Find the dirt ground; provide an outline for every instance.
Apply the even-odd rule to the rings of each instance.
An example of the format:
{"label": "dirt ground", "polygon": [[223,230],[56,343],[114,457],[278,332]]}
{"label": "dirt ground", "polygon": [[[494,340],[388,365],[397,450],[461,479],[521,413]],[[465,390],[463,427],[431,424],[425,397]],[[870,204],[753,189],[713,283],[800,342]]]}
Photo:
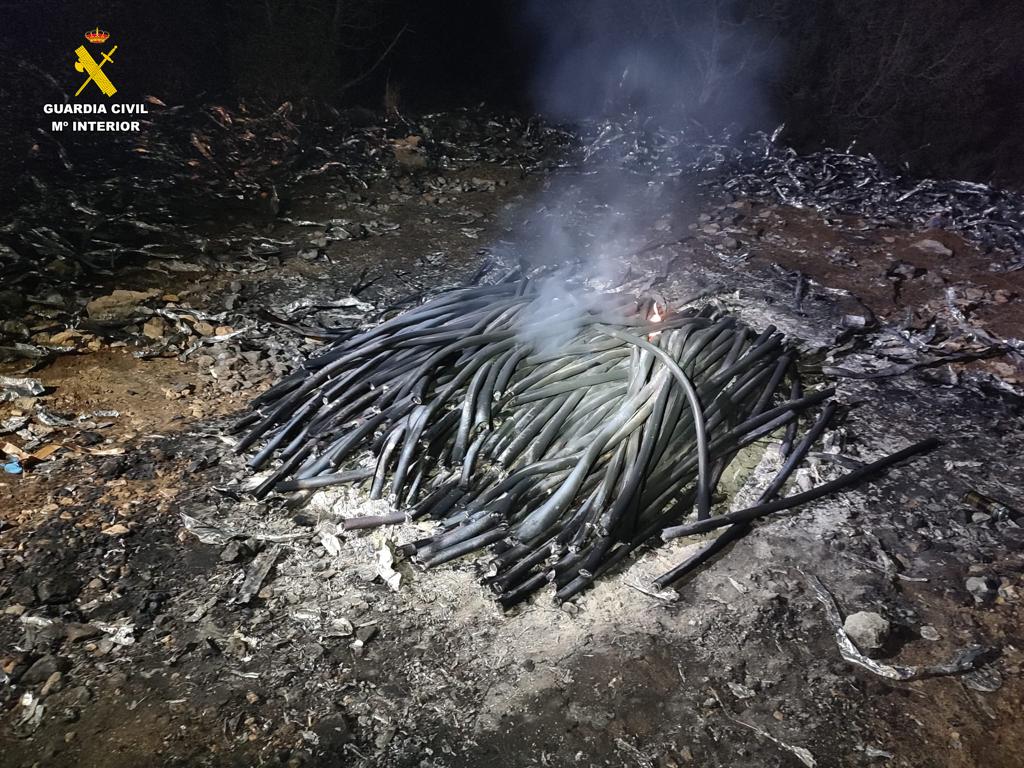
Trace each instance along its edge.
{"label": "dirt ground", "polygon": [[[403,562],[397,593],[375,576],[375,552],[416,537],[416,526],[342,537],[339,556],[326,550],[321,525],[373,505],[350,493],[319,493],[305,506],[253,501],[237,488],[249,473],[231,450],[230,427],[255,395],[321,342],[265,323],[259,312],[303,299],[334,303],[369,274],[377,280],[357,297],[379,309],[403,294],[456,284],[486,259],[519,247],[536,262],[561,257],[542,252],[551,191],[580,185],[574,211],[582,245],[601,240],[608,201],[571,175],[523,178],[509,169],[482,166],[458,172],[457,179],[492,179],[494,187],[447,194],[384,190],[370,208],[401,226],[379,237],[330,243],[322,259],[284,253],[275,264],[190,272],[137,269],[96,290],[173,290],[175,310],[218,313],[236,337],[202,347],[188,357],[137,357],[131,344],[66,355],[32,373],[48,387],[42,397],[0,405],[0,421],[43,405],[71,422],[52,433],[57,452],[20,475],[0,475],[0,765],[5,766],[554,766],[879,766],[1014,768],[1024,751],[1022,531],[1012,519],[984,512],[964,501],[969,490],[1015,505],[1024,486],[1024,423],[1019,400],[986,383],[988,375],[1019,376],[1008,357],[933,365],[897,377],[836,380],[839,399],[850,406],[834,436],[846,455],[869,460],[931,434],[943,438],[942,448],[856,490],[764,523],[668,596],[649,592],[649,577],[676,563],[696,544],[687,540],[646,553],[573,604],[556,608],[544,595],[505,615],[478,581],[479,563],[463,562],[425,572]],[[973,323],[996,336],[1019,336],[1024,325],[1024,272],[992,273],[987,257],[953,234],[884,229],[665,183],[637,203],[636,228],[616,240],[616,279],[659,290],[672,301],[713,285],[718,301],[758,328],[775,323],[813,356],[848,342],[842,319],[850,314],[922,328],[945,310],[952,286]],[[895,627],[883,661],[905,665],[942,664],[967,645],[985,646],[985,664],[975,672],[907,682],[891,681],[843,661],[823,606],[810,585],[816,576],[834,595],[842,612],[878,611]],[[336,214],[322,189],[311,187],[293,199],[290,220],[268,224],[262,233],[285,242],[306,236],[297,221]],[[252,601],[238,601],[238,589],[255,558],[273,556],[274,567]],[[965,586],[970,576],[990,579],[991,592],[976,596]],[[914,246],[927,237],[954,253],[942,258]],[[812,462],[810,478],[829,478],[836,468],[824,460]]]}

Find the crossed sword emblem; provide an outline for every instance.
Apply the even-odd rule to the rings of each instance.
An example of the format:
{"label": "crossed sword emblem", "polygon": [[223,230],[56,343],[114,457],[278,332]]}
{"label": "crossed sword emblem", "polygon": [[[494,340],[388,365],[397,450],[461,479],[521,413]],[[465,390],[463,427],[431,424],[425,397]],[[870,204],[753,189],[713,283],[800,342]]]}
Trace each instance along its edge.
{"label": "crossed sword emblem", "polygon": [[94,82],[106,96],[111,97],[118,91],[101,68],[106,63],[112,61],[112,56],[117,48],[116,44],[109,52],[103,53],[101,62],[97,63],[83,45],[76,49],[78,60],[74,66],[77,71],[87,73],[88,77],[75,94],[76,98],[90,82]]}

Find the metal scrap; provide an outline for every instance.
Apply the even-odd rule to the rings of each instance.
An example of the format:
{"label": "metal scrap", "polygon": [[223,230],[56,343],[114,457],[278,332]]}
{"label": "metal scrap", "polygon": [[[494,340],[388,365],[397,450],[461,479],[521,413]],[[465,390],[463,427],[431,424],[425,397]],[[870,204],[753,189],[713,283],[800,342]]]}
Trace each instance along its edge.
{"label": "metal scrap", "polygon": [[975,669],[988,652],[984,647],[973,645],[958,651],[948,663],[914,666],[891,665],[870,658],[861,653],[843,629],[843,618],[834,597],[814,574],[805,574],[805,578],[817,598],[824,606],[828,620],[834,627],[836,640],[842,657],[848,662],[862,667],[884,678],[905,682],[933,677],[963,674]]}
{"label": "metal scrap", "polygon": [[243,605],[249,603],[259,591],[274,565],[284,549],[283,545],[275,544],[257,555],[247,571],[243,582],[234,601]]}
{"label": "metal scrap", "polygon": [[0,376],[0,402],[11,401],[23,397],[35,397],[45,393],[45,387],[39,379],[23,377]]}
{"label": "metal scrap", "polygon": [[762,728],[747,722],[733,715],[723,702],[717,691],[712,688],[712,692],[721,709],[728,719],[735,723],[751,730],[760,736],[767,739],[782,749],[794,755],[807,768],[816,768],[817,763],[811,752],[805,748],[788,744],[775,737]]}

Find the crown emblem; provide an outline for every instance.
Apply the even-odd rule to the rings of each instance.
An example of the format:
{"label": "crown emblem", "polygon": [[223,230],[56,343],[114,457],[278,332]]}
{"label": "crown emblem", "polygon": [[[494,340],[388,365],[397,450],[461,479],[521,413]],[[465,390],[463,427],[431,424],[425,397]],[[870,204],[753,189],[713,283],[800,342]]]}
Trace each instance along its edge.
{"label": "crown emblem", "polygon": [[98,27],[92,31],[86,32],[84,36],[90,43],[99,44],[103,43],[110,37],[110,33],[102,30],[101,31]]}

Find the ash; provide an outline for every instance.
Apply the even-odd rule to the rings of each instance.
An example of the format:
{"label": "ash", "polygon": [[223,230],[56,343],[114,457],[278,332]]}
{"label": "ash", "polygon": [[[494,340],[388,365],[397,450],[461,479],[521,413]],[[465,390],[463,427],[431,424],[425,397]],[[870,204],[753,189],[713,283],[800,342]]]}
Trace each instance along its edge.
{"label": "ash", "polygon": [[[4,239],[5,289],[24,296],[4,325],[4,375],[41,384],[3,382],[0,417],[12,469],[0,481],[0,742],[6,765],[580,766],[1013,765],[1020,745],[1021,530],[1017,522],[1022,472],[1019,347],[1022,288],[1012,246],[982,243],[969,225],[931,228],[897,206],[879,211],[773,196],[741,174],[717,165],[724,182],[681,175],[643,179],[644,195],[611,200],[572,160],[589,139],[532,123],[460,115],[443,145],[441,115],[431,141],[396,143],[382,132],[353,130],[345,172],[296,153],[262,159],[243,130],[276,132],[297,146],[324,137],[270,114],[232,130],[197,134],[209,157],[251,150],[248,175],[227,182],[209,162],[209,190],[228,207],[224,184],[239,183],[246,204],[225,232],[177,197],[186,180],[162,176],[160,196],[102,234],[127,247],[79,260],[53,222],[95,218],[105,199],[84,185],[74,201],[41,196],[18,212],[17,241]],[[944,440],[941,449],[844,494],[765,522],[671,592],[653,591],[649,583],[700,545],[687,539],[644,552],[570,605],[557,608],[542,596],[504,614],[481,584],[472,558],[424,573],[396,553],[424,530],[411,524],[364,533],[339,531],[339,521],[388,509],[349,491],[321,491],[299,505],[282,496],[255,502],[237,482],[247,473],[225,433],[250,400],[319,348],[318,329],[361,326],[403,296],[457,285],[491,263],[564,261],[604,243],[593,285],[658,291],[670,302],[701,292],[754,327],[777,325],[849,408],[785,491],[792,494],[932,434]],[[969,672],[896,682],[845,660],[809,576],[824,584],[843,614],[878,612],[892,627],[878,663],[916,667],[944,663],[965,647],[980,644],[987,652]],[[778,447],[768,440],[725,479],[722,508],[743,506],[775,474]],[[573,248],[553,249],[547,212],[568,199],[573,212],[555,234]],[[74,279],[64,284],[29,266],[41,255]],[[164,115],[169,137],[187,136],[188,114]],[[154,146],[168,168],[187,140]],[[616,229],[614,213],[633,205],[634,229]],[[98,265],[118,277],[101,288],[88,275]],[[188,226],[169,227],[167,199]],[[933,185],[906,198],[935,203]]]}

